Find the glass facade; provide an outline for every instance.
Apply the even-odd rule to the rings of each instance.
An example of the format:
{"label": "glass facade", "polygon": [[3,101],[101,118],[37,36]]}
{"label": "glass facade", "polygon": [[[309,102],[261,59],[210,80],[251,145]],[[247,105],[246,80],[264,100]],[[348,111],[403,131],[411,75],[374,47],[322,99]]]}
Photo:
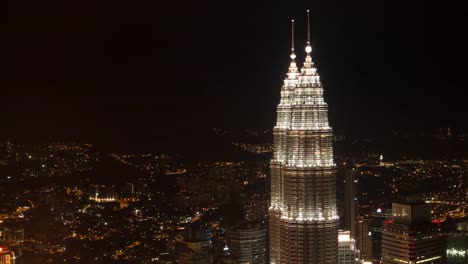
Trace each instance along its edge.
{"label": "glass facade", "polygon": [[444,242],[441,231],[440,225],[432,223],[413,225],[398,223],[389,220],[384,223],[382,230],[382,263],[393,264],[403,263],[412,264],[426,263],[433,264],[440,264],[445,263],[444,258]]}

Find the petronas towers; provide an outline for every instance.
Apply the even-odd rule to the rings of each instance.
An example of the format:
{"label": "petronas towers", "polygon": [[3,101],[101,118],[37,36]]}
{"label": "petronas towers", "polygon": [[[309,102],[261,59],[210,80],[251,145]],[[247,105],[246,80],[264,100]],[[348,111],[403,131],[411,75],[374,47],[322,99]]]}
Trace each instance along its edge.
{"label": "petronas towers", "polygon": [[328,264],[337,263],[338,244],[337,235],[338,218],[336,204],[336,192],[335,165],[333,160],[332,137],[332,130],[328,122],[328,107],[323,97],[323,88],[316,68],[311,57],[310,34],[308,30],[305,62],[299,72],[295,59],[294,40],[290,56],[291,60],[287,76],[281,89],[281,100],[277,108],[277,122],[274,128],[274,150],[271,162],[271,204],[269,210],[270,232],[270,263],[274,264],[319,263]]}

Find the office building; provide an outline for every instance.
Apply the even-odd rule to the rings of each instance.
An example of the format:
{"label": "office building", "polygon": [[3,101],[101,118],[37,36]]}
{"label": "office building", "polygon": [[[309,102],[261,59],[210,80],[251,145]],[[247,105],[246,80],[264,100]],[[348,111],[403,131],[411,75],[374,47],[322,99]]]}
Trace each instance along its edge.
{"label": "office building", "polygon": [[378,208],[371,214],[371,224],[372,256],[372,262],[377,264],[381,262],[382,254],[382,227],[384,222],[393,218],[391,213],[392,209]]}
{"label": "office building", "polygon": [[360,257],[362,260],[371,262],[372,260],[372,241],[371,222],[371,218],[366,216],[362,216],[364,217],[359,217],[357,221],[357,231],[356,242],[357,248],[360,252]]}
{"label": "office building", "polygon": [[266,255],[267,257],[267,230],[263,229],[255,228],[238,228],[231,230],[228,234],[228,242],[229,252],[230,256],[234,259],[240,264],[266,264],[267,260]]}
{"label": "office building", "polygon": [[431,210],[430,205],[426,204],[410,203],[393,203],[392,208],[393,219],[385,221],[382,228],[382,264],[399,264],[403,263],[412,264],[440,264],[445,263],[444,241],[439,221],[431,221]]}
{"label": "office building", "polygon": [[350,231],[346,230],[339,230],[338,233],[338,264],[357,264],[359,261],[359,252],[356,247],[355,241],[350,235]]}
{"label": "office building", "polygon": [[350,234],[351,238],[356,239],[356,224],[357,202],[356,194],[357,188],[357,180],[355,174],[355,170],[350,169],[345,171],[345,175],[344,184],[345,185],[344,192],[344,215],[342,220],[343,224],[343,229],[350,230]]}

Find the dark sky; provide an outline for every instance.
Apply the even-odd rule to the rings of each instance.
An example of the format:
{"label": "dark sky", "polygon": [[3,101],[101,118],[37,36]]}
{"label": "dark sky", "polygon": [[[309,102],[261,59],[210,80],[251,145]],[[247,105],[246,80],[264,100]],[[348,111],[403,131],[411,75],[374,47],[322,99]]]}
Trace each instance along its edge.
{"label": "dark sky", "polygon": [[132,142],[133,139],[190,137],[209,127],[272,127],[275,119],[275,107],[279,99],[279,90],[289,62],[289,20],[296,18],[296,46],[299,62],[304,58],[306,9],[311,9],[311,20],[313,56],[325,87],[325,94],[330,110],[330,122],[338,134],[366,134],[393,128],[427,128],[443,126],[466,127],[467,109],[463,93],[467,88],[466,74],[468,54],[464,8],[452,2],[363,0],[352,1],[146,1],[33,1],[26,6],[16,1],[8,6],[4,40],[7,45],[3,50],[7,72],[1,100],[2,122],[0,134],[31,138],[41,138],[49,136],[68,136],[113,142]]}

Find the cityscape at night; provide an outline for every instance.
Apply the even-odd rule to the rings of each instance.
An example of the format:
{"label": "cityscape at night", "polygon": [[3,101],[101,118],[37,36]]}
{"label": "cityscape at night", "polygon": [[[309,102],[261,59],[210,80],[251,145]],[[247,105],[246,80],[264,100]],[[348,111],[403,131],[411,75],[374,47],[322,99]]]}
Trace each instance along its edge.
{"label": "cityscape at night", "polygon": [[167,264],[468,264],[468,110],[466,106],[468,42],[464,33],[468,24],[460,6],[424,1],[318,1],[261,1],[228,3],[210,1],[136,4],[122,1],[103,3],[33,3],[27,7],[10,3],[7,14],[6,87],[1,97],[2,123],[0,127],[0,264],[92,263]]}

